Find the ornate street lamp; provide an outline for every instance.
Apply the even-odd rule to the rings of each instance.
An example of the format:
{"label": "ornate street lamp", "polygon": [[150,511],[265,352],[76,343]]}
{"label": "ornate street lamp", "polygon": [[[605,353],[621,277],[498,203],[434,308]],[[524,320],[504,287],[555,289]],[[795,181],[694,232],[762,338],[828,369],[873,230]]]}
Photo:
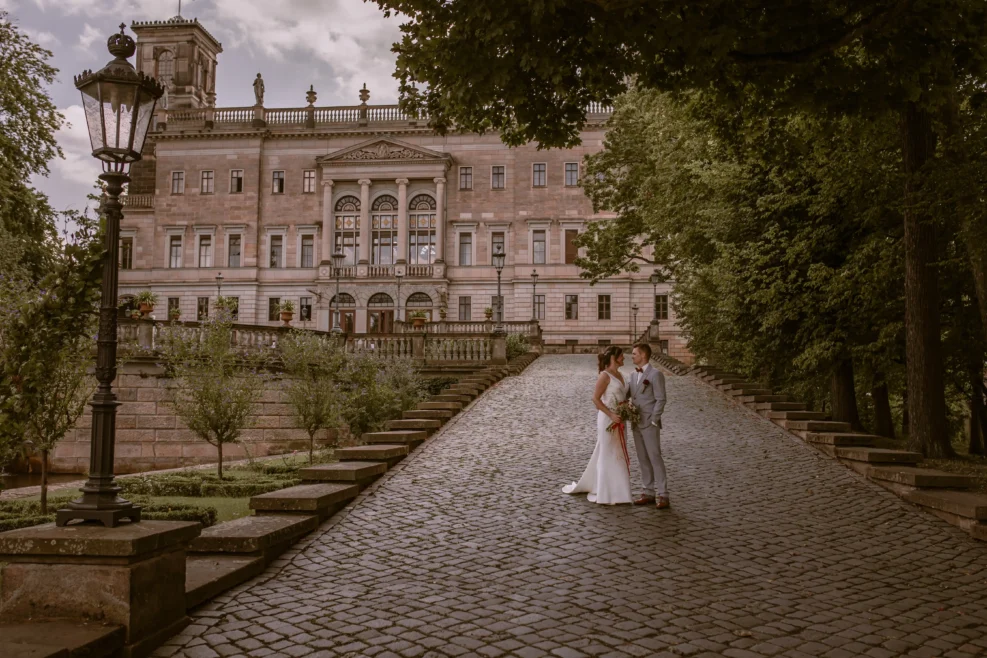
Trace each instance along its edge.
{"label": "ornate street lamp", "polygon": [[136,71],[128,60],[136,51],[135,41],[124,33],[125,25],[121,24],[121,33],[110,36],[106,45],[114,59],[98,72],[86,71],[75,78],[75,84],[81,93],[94,157],[103,162],[104,173],[99,176],[106,184],[102,211],[105,217],[103,269],[96,369],[98,388],[90,403],[92,411],[91,451],[88,481],[81,490],[83,495],[56,513],[56,524],[62,527],[72,520],[95,521],[114,528],[122,519],[140,522],[140,508],[119,497],[120,488],[114,482],[115,427],[117,400],[111,386],[116,372],[119,229],[122,212],[120,197],[124,185],[129,182],[129,166],[140,159],[157,100],[163,95],[163,89],[156,80]]}
{"label": "ornate street lamp", "polygon": [[215,278],[217,283],[217,301],[218,303],[222,296],[221,293],[221,289],[222,283],[224,278],[222,272],[219,272]]}
{"label": "ornate street lamp", "polygon": [[638,335],[636,329],[636,321],[639,308],[636,304],[631,307],[633,319],[632,332],[632,345],[637,339]]}
{"label": "ornate street lamp", "polygon": [[503,323],[503,299],[501,293],[501,279],[502,271],[505,265],[506,257],[502,245],[496,244],[494,248],[492,259],[497,275],[497,322],[494,332],[496,334],[503,334],[505,331]]}
{"label": "ornate street lamp", "polygon": [[336,285],[336,293],[334,299],[335,311],[333,317],[333,325],[330,332],[337,335],[342,333],[340,313],[340,279],[342,267],[345,259],[345,254],[341,251],[336,251],[331,257]]}
{"label": "ornate street lamp", "polygon": [[658,283],[660,283],[660,276],[656,270],[649,276],[649,281],[653,286],[654,315],[653,320],[656,321],[659,319],[658,314],[657,287]]}
{"label": "ornate street lamp", "polygon": [[532,280],[533,285],[532,310],[532,320],[535,321],[537,320],[537,306],[536,302],[537,298],[536,293],[536,287],[539,276],[536,270],[533,270],[530,276]]}
{"label": "ornate street lamp", "polygon": [[397,319],[400,323],[401,320],[401,296],[400,291],[401,283],[404,273],[402,269],[397,269],[394,276],[395,276],[397,288],[397,297],[396,301]]}

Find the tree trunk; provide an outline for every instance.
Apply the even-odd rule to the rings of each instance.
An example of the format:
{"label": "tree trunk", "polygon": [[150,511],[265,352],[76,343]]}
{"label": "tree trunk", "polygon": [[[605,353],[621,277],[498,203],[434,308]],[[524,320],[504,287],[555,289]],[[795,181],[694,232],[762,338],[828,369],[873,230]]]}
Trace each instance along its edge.
{"label": "tree trunk", "polygon": [[223,444],[220,440],[218,443],[217,441],[218,457],[218,462],[217,467],[219,481],[223,479]]}
{"label": "tree trunk", "polygon": [[971,394],[969,402],[970,419],[969,424],[969,433],[968,454],[973,455],[985,455],[985,440],[982,425],[984,415],[983,380],[983,372],[975,368],[971,372]]}
{"label": "tree trunk", "polygon": [[910,434],[910,430],[908,406],[908,392],[907,387],[902,391],[903,404],[902,417],[902,433],[904,437],[908,437]]}
{"label": "tree trunk", "polygon": [[863,427],[859,417],[859,413],[856,398],[854,372],[852,359],[846,358],[837,364],[831,375],[831,394],[832,416],[834,421],[849,423],[854,431],[863,431]]}
{"label": "tree trunk", "polygon": [[47,493],[48,495],[48,450],[41,450],[41,456],[42,460],[41,467],[41,490],[40,499],[41,513],[43,516],[48,514]]}
{"label": "tree trunk", "polygon": [[310,464],[314,464],[314,440],[315,432],[309,432],[310,441],[309,456],[310,460]]}
{"label": "tree trunk", "polygon": [[949,457],[955,456],[946,429],[946,413],[940,333],[936,228],[930,218],[916,207],[921,187],[920,170],[933,154],[936,142],[930,115],[914,103],[909,103],[903,112],[901,126],[905,178],[905,207],[904,212],[906,368],[909,393],[908,402],[911,444],[926,457]]}
{"label": "tree trunk", "polygon": [[875,424],[875,434],[891,438],[895,438],[894,424],[890,406],[888,386],[886,382],[882,382],[872,387],[872,399],[874,404]]}

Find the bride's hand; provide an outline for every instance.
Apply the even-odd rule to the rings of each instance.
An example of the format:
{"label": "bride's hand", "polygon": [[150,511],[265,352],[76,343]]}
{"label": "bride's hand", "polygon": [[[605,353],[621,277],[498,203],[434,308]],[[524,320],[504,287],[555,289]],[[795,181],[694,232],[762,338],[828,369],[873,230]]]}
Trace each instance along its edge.
{"label": "bride's hand", "polygon": [[621,420],[620,416],[615,413],[611,412],[608,415],[611,419],[613,421],[620,424]]}

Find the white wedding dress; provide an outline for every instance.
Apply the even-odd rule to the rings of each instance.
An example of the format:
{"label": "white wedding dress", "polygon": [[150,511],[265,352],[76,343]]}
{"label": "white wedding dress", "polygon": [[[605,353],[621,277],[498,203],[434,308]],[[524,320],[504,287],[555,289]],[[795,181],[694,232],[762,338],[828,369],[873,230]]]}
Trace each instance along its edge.
{"label": "white wedding dress", "polygon": [[[597,411],[597,436],[596,445],[589,462],[579,481],[563,487],[563,492],[567,494],[587,493],[589,502],[612,505],[632,503],[632,497],[629,470],[625,451],[617,432],[608,432],[607,428],[613,421],[603,412]],[[613,409],[627,397],[627,385],[608,373],[611,380],[601,400],[609,408]],[[630,436],[629,426],[624,432]]]}

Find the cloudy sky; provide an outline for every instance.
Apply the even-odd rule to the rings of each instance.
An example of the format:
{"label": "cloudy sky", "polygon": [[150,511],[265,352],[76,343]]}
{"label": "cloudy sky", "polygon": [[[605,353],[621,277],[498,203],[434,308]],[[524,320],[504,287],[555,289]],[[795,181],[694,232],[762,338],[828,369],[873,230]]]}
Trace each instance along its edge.
{"label": "cloudy sky", "polygon": [[[399,19],[385,19],[375,4],[350,0],[182,0],[182,16],[197,19],[223,44],[217,71],[217,107],[253,106],[252,80],[258,71],[265,78],[265,105],[269,107],[303,107],[305,93],[312,84],[319,94],[318,105],[358,104],[358,90],[365,81],[371,92],[371,103],[396,103],[397,83],[392,76],[395,57],[389,48],[399,35]],[[51,163],[51,175],[34,183],[49,195],[55,209],[82,208],[100,168],[91,155],[79,94],[72,84],[72,77],[85,68],[99,69],[109,59],[104,42],[121,22],[168,19],[178,13],[178,0],[0,0],[0,10],[8,11],[12,20],[35,41],[53,52],[53,65],[61,71],[50,93],[69,123],[58,135],[66,159]]]}

